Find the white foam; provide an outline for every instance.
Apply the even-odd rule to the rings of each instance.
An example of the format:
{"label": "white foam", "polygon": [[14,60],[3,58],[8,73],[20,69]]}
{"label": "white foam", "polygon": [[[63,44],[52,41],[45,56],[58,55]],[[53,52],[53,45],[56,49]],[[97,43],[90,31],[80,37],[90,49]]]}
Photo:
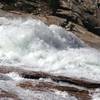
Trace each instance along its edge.
{"label": "white foam", "polygon": [[[70,100],[70,98],[66,98],[66,97],[70,97],[68,93],[64,91],[64,92],[56,90],[55,89],[55,94],[59,95],[67,99],[68,100]],[[71,100],[78,100],[73,96],[71,96]]]}
{"label": "white foam", "polygon": [[12,79],[16,81],[19,81],[24,79],[20,76],[19,75],[18,73],[12,72],[5,75],[9,76],[11,79]]}
{"label": "white foam", "polygon": [[92,100],[100,100],[100,89],[97,89],[93,92],[95,93],[92,93],[91,97],[92,95]]}
{"label": "white foam", "polygon": [[22,65],[27,68],[32,70],[41,71],[52,73],[57,75],[72,76],[80,78],[85,78],[98,81],[100,78],[100,60],[99,62],[100,56],[100,52],[94,49],[90,48],[88,48],[86,44],[74,35],[73,33],[66,31],[60,27],[59,27],[55,25],[48,26],[43,23],[40,21],[31,19],[27,19],[26,21],[19,19],[12,19],[14,20],[4,18],[0,18],[1,25],[0,28],[0,64],[3,65],[13,65],[11,66],[18,65]]}

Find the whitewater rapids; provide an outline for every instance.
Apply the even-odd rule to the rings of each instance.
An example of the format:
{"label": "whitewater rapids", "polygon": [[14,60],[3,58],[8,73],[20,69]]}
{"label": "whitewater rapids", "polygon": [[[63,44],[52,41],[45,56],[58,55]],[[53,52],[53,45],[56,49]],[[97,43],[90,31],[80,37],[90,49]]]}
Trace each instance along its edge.
{"label": "whitewater rapids", "polygon": [[92,80],[96,80],[96,81],[100,80],[100,51],[98,51],[92,48],[90,48],[82,41],[72,33],[67,31],[60,27],[55,25],[51,25],[49,26],[38,20],[32,19],[23,20],[21,19],[9,19],[2,17],[0,19],[0,65],[12,66],[14,67],[18,66],[26,69],[37,71],[41,71],[51,73],[57,75],[61,75],[74,77],[81,78],[86,78]]}

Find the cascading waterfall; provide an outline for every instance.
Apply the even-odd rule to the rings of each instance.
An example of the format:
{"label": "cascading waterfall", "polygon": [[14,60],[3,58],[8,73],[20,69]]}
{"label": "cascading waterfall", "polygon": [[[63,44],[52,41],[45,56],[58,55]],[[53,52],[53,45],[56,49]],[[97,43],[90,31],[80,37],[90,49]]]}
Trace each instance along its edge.
{"label": "cascading waterfall", "polygon": [[42,22],[38,20],[29,19],[25,20],[19,19],[9,19],[2,17],[0,19],[0,65],[5,65],[9,67],[9,65],[12,65],[14,67],[18,66],[22,66],[24,68],[31,69],[31,70],[48,72],[54,74],[59,75],[75,76],[81,78],[86,78],[94,80],[99,80],[100,78],[100,52],[92,48],[90,48],[82,41],[73,34],[73,33],[66,31],[62,28],[58,26],[54,25],[48,26],[46,25]]}

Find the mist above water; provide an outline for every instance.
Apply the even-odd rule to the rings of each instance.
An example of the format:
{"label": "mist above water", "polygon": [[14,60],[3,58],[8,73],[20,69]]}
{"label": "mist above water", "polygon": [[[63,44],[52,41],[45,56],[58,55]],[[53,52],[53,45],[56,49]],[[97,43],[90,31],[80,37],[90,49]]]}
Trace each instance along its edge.
{"label": "mist above water", "polygon": [[99,62],[100,56],[100,52],[94,49],[87,47],[88,46],[71,32],[69,32],[58,26],[54,25],[48,26],[46,25],[42,22],[38,20],[30,19],[25,20],[19,19],[13,19],[13,20],[2,17],[0,19],[0,64],[3,65],[8,65],[16,66],[14,65],[24,66],[23,68],[31,69],[32,70],[48,72],[54,74],[59,75],[75,76],[73,77],[87,78],[96,80],[100,79],[100,74],[99,76],[100,70],[100,60]]}

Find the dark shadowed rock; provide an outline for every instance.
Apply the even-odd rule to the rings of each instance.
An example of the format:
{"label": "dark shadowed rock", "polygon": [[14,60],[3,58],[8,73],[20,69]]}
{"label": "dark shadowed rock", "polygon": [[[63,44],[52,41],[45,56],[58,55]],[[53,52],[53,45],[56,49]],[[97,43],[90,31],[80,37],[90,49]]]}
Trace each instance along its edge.
{"label": "dark shadowed rock", "polygon": [[85,26],[89,31],[96,33],[94,34],[100,35],[100,19],[93,16],[88,16],[86,19],[85,18],[83,22]]}

